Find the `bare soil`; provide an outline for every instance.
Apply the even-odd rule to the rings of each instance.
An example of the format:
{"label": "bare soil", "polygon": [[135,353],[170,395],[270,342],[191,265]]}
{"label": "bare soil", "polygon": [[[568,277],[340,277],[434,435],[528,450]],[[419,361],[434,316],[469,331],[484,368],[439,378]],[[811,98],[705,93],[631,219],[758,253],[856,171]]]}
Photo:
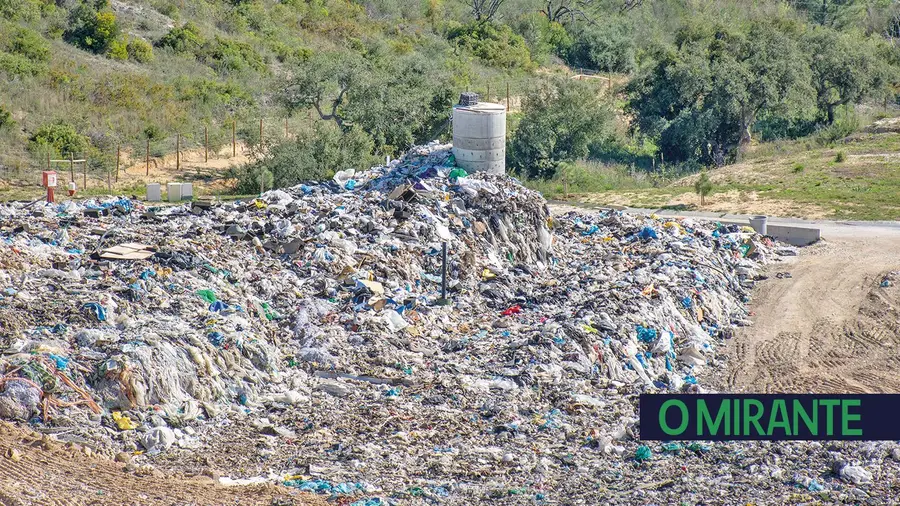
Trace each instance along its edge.
{"label": "bare soil", "polygon": [[7,506],[41,505],[46,506],[113,505],[119,506],[194,505],[308,505],[313,506],[327,504],[323,499],[282,486],[272,485],[235,486],[225,487],[205,476],[188,477],[176,475],[165,475],[156,469],[142,468],[127,471],[126,464],[95,455],[77,445],[60,443],[40,434],[0,421],[0,505]]}
{"label": "bare soil", "polygon": [[[900,271],[900,233],[886,229],[845,227],[828,231],[827,241],[801,250],[801,255],[786,263],[775,263],[768,266],[769,279],[760,283],[750,305],[755,325],[741,329],[727,348],[731,371],[723,385],[725,391],[773,393],[900,393],[900,289],[897,275],[888,287],[882,287],[880,282],[892,271]],[[777,272],[790,272],[791,278],[776,278]]]}

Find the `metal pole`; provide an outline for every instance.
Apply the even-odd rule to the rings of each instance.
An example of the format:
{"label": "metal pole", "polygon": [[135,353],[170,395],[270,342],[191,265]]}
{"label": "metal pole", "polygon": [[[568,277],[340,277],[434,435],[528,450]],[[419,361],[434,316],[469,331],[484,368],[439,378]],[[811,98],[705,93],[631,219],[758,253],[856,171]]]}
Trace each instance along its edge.
{"label": "metal pole", "polygon": [[442,264],[441,273],[442,271],[441,280],[441,298],[446,300],[447,296],[447,242],[442,242]]}

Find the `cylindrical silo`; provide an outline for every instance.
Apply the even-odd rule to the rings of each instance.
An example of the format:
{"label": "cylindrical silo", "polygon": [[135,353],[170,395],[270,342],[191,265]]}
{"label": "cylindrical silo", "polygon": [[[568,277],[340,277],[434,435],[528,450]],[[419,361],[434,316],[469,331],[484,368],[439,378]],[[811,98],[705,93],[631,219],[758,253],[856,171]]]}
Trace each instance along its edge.
{"label": "cylindrical silo", "polygon": [[500,104],[479,102],[454,106],[452,115],[453,131],[453,151],[457,165],[469,172],[483,171],[496,174],[503,174],[505,170],[506,120],[506,107]]}

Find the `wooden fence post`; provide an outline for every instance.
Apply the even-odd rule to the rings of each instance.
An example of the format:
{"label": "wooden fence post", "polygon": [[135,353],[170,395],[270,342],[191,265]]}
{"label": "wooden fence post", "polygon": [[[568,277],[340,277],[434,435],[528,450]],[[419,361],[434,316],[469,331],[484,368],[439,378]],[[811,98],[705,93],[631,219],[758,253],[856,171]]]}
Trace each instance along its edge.
{"label": "wooden fence post", "polygon": [[176,171],[180,171],[180,133],[176,133]]}
{"label": "wooden fence post", "polygon": [[232,156],[235,157],[236,155],[236,120],[233,119],[232,124],[232,137],[233,151]]}
{"label": "wooden fence post", "polygon": [[205,163],[208,163],[208,153],[209,143],[208,130],[208,126],[204,126],[205,136]]}
{"label": "wooden fence post", "polygon": [[259,123],[259,135],[260,139],[259,140],[259,144],[260,148],[262,148],[263,142],[263,120],[264,119],[260,118]]}
{"label": "wooden fence post", "polygon": [[88,166],[86,154],[85,156],[82,163],[83,163],[83,187],[86,191],[87,187],[87,168]]}
{"label": "wooden fence post", "polygon": [[150,139],[148,136],[146,146],[146,155],[145,159],[146,167],[146,176],[149,176],[149,172],[150,150]]}
{"label": "wooden fence post", "polygon": [[[73,153],[70,152],[70,174],[71,182],[74,182],[74,157]],[[48,164],[49,162],[49,153],[48,155]]]}
{"label": "wooden fence post", "polygon": [[117,149],[116,170],[116,178],[115,176],[116,183],[118,182],[120,167],[120,146],[117,145]]}
{"label": "wooden fence post", "polygon": [[510,109],[510,99],[509,84],[507,81],[506,86],[506,106],[508,112]]}
{"label": "wooden fence post", "polygon": [[488,83],[487,86],[486,100],[489,102],[490,102],[491,92],[490,83]]}

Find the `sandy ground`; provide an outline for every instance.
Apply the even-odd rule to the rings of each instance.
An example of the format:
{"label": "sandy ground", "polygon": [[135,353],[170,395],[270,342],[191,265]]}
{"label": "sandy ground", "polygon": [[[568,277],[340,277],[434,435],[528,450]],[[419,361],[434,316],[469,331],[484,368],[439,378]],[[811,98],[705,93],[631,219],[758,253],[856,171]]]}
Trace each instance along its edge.
{"label": "sandy ground", "polygon": [[[727,348],[731,372],[724,382],[723,389],[740,392],[859,393],[900,392],[900,289],[900,275],[896,276],[891,287],[880,287],[881,282],[888,273],[900,270],[900,232],[896,229],[834,225],[823,227],[823,242],[801,250],[801,255],[787,262],[771,264],[768,268],[769,279],[759,284],[750,305],[754,325],[740,330]],[[776,272],[790,272],[791,278],[777,279]]]}
{"label": "sandy ground", "polygon": [[314,505],[321,506],[327,504],[323,499],[280,486],[221,486],[208,477],[163,476],[159,471],[139,468],[133,471],[126,471],[125,464],[94,455],[87,455],[84,448],[51,440],[3,421],[0,425],[0,505],[7,506],[41,505],[46,506],[114,505],[118,506],[195,505],[246,505],[287,506]]}
{"label": "sandy ground", "polygon": [[[193,182],[195,197],[230,190],[232,181],[225,178],[227,171],[231,166],[239,166],[250,161],[250,152],[244,144],[238,142],[235,156],[232,156],[232,146],[229,144],[216,152],[210,152],[207,160],[203,149],[191,149],[181,150],[180,162],[174,153],[159,157],[151,157],[148,170],[146,161],[139,152],[134,158],[127,152],[121,153],[121,168],[117,182],[113,177],[108,182],[104,175],[92,173],[88,175],[87,182],[88,189],[112,189],[112,193],[130,192],[139,187],[142,195],[144,186],[148,182],[162,183],[164,195],[166,182]],[[28,199],[41,197],[45,192],[40,186],[40,171],[34,170],[29,174],[24,174],[12,180],[0,180],[0,198]],[[64,193],[71,176],[68,166],[60,165],[55,168],[59,178],[58,195]],[[75,180],[80,193],[84,188],[84,179],[80,166],[75,166]]]}
{"label": "sandy ground", "polygon": [[[701,206],[699,196],[693,192],[661,197],[653,202],[653,207],[663,207],[671,209],[683,208],[696,211],[730,213],[762,214],[771,216],[800,217],[808,219],[822,219],[831,211],[815,204],[776,199],[761,196],[757,191],[730,190],[726,192],[717,193],[705,199],[705,205]],[[597,194],[574,194],[572,199],[593,205],[633,206],[639,204],[647,198],[641,192],[609,192]]]}

